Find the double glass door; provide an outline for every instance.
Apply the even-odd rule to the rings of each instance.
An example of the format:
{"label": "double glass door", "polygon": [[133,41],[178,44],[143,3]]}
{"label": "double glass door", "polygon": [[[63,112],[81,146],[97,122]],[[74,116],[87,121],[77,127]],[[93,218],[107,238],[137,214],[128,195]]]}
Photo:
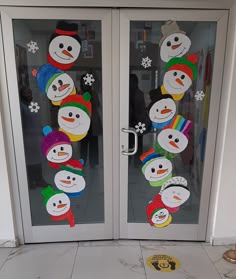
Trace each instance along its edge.
{"label": "double glass door", "polygon": [[[8,95],[5,99],[5,104],[10,106],[10,119],[14,142],[15,162],[19,182],[13,190],[19,197],[25,242],[42,242],[125,238],[201,240],[205,239],[216,133],[220,100],[227,17],[226,11],[180,11],[122,10],[114,12],[110,9],[99,9],[3,8],[1,12],[3,38],[8,86]],[[112,34],[115,25],[120,25],[120,33]],[[117,79],[120,75],[120,89],[114,89]],[[120,59],[119,65],[114,66],[117,54]],[[112,108],[119,103],[120,113]],[[119,181],[114,181],[114,177],[119,177]]]}

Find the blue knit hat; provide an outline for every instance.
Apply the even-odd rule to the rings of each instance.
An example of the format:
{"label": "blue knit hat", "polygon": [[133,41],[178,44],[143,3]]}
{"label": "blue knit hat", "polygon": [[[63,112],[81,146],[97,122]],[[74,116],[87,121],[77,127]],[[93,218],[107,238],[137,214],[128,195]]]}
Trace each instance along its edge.
{"label": "blue knit hat", "polygon": [[36,76],[38,85],[40,89],[43,93],[46,93],[47,90],[50,85],[55,78],[65,72],[63,72],[63,71],[54,67],[50,64],[44,64],[38,69],[37,74]]}

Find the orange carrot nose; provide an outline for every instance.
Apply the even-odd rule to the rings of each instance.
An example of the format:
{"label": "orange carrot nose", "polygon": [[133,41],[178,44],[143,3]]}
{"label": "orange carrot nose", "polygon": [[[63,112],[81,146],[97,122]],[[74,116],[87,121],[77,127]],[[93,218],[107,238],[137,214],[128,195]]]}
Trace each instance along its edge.
{"label": "orange carrot nose", "polygon": [[163,219],[167,216],[165,215],[161,215],[163,216],[159,216],[159,219]]}
{"label": "orange carrot nose", "polygon": [[64,156],[69,154],[66,152],[58,152],[58,156]]}
{"label": "orange carrot nose", "polygon": [[73,118],[69,118],[62,116],[62,119],[68,122],[74,122],[76,120]]}
{"label": "orange carrot nose", "polygon": [[159,169],[161,170],[157,170],[157,174],[162,174],[166,172],[167,172],[168,169]]}
{"label": "orange carrot nose", "polygon": [[62,208],[66,206],[68,204],[61,204],[57,205],[57,208]]}
{"label": "orange carrot nose", "polygon": [[172,197],[178,201],[181,201],[182,199],[175,195],[175,196]]}
{"label": "orange carrot nose", "polygon": [[177,144],[173,141],[169,141],[169,144],[176,148],[179,148]]}
{"label": "orange carrot nose", "polygon": [[161,109],[161,114],[165,114],[171,112],[173,110],[169,109],[163,109],[162,111]]}
{"label": "orange carrot nose", "polygon": [[172,45],[171,49],[172,48],[173,49],[177,49],[181,44],[182,43],[176,45]]}
{"label": "orange carrot nose", "polygon": [[177,77],[176,82],[182,86],[184,86],[183,82],[178,78]]}
{"label": "orange carrot nose", "polygon": [[71,184],[71,181],[64,180],[60,180],[62,183],[67,184]]}
{"label": "orange carrot nose", "polygon": [[66,51],[68,50],[63,50],[62,53],[72,58],[73,58],[73,57],[70,52]]}
{"label": "orange carrot nose", "polygon": [[68,86],[69,88],[69,84],[65,84],[61,86],[57,89],[60,91],[61,91],[67,88]]}

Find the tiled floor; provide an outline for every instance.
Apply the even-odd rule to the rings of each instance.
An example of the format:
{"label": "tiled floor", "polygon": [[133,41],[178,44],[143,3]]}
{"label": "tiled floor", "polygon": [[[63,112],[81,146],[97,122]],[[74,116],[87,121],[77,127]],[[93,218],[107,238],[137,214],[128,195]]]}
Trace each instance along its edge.
{"label": "tiled floor", "polygon": [[[165,279],[209,279],[236,278],[236,265],[225,262],[222,258],[223,253],[230,246],[217,246],[213,247],[204,243],[185,242],[149,241],[138,241],[121,240],[117,241],[100,241],[75,243],[43,244],[27,245],[12,249],[4,248],[0,248],[0,279],[90,279],[94,278],[99,279],[152,279],[156,278]],[[170,273],[159,272],[149,268],[146,263],[146,258],[156,254],[165,254],[173,256],[179,259],[181,265],[179,269]]]}

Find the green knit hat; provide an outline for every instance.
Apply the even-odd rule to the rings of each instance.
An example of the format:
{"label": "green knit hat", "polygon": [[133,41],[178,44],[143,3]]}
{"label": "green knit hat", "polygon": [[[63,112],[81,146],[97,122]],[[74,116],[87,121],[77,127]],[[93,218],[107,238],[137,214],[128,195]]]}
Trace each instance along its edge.
{"label": "green knit hat", "polygon": [[58,194],[64,193],[64,192],[60,190],[56,190],[56,192],[49,184],[46,188],[41,191],[41,193],[44,197],[44,201],[43,202],[46,207],[46,205],[47,203],[50,198],[55,195]]}

